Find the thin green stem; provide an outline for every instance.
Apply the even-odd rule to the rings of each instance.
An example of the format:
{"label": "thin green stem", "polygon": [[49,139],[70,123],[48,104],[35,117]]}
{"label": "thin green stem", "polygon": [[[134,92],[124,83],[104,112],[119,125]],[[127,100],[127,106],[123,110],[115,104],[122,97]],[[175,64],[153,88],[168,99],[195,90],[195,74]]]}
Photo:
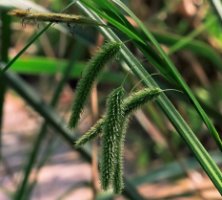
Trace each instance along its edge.
{"label": "thin green stem", "polygon": [[[0,74],[3,73],[8,70],[17,59],[29,48],[31,44],[35,42],[47,29],[54,23],[52,22],[50,23],[48,23],[43,29],[33,36],[32,37],[24,47],[20,50],[18,54],[5,65],[3,69],[0,68]],[[78,0],[74,0],[63,9],[62,8],[62,12],[64,11],[75,3]]]}
{"label": "thin green stem", "polygon": [[[8,16],[6,11],[4,9],[1,13],[2,29],[1,46],[0,44],[1,52],[1,59],[3,62],[7,62],[8,60],[8,51],[10,44],[10,28],[11,20],[10,16]],[[6,81],[3,75],[0,72],[0,161],[2,158],[2,135],[3,115],[4,115],[3,113],[4,101],[7,88],[6,83]]]}
{"label": "thin green stem", "polygon": [[29,48],[31,44],[32,44],[36,41],[38,37],[42,35],[52,24],[53,23],[50,23],[47,25],[40,31],[31,38],[28,42],[16,56],[8,62],[4,68],[0,70],[0,73],[3,73],[8,70],[17,59]]}

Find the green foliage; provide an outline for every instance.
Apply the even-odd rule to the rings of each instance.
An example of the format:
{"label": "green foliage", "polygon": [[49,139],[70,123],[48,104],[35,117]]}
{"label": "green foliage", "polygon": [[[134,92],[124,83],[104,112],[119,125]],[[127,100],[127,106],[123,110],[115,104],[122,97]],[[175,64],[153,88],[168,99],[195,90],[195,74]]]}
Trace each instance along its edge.
{"label": "green foliage", "polygon": [[[56,74],[61,74],[68,63],[66,60],[62,59],[55,58],[51,58],[40,56],[28,56],[30,57],[21,58],[16,61],[13,65],[12,70],[17,73],[19,73],[25,75],[35,75],[33,76],[43,75],[52,76]],[[121,84],[122,79],[124,78],[124,74],[122,73],[116,73],[108,71],[104,71],[99,75],[98,80],[102,83]],[[85,62],[81,62],[77,61],[76,63],[75,61],[75,66],[72,67],[72,70],[69,75],[69,78],[74,78],[76,79],[81,77],[82,70],[88,66],[85,66]],[[84,48],[83,44],[80,48]]]}
{"label": "green foliage", "polygon": [[[222,174],[212,157],[203,146],[193,131],[199,132],[199,127],[205,123],[208,129],[212,134],[219,147],[221,147],[221,141],[216,129],[210,119],[211,116],[206,114],[199,99],[197,100],[194,92],[186,84],[184,78],[176,68],[171,60],[168,56],[176,51],[178,52],[183,49],[189,49],[192,53],[196,53],[202,58],[206,58],[221,71],[221,59],[219,54],[205,42],[198,40],[194,40],[194,37],[208,27],[214,27],[203,23],[204,27],[200,26],[187,37],[181,36],[170,36],[166,34],[155,33],[155,38],[144,24],[136,17],[134,13],[119,0],[87,0],[77,1],[77,5],[94,21],[99,24],[103,23],[100,18],[101,17],[114,27],[97,27],[107,39],[113,41],[121,47],[121,52],[120,63],[126,63],[132,72],[146,87],[143,91],[139,91],[124,99],[121,91],[115,96],[114,92],[117,92],[119,88],[115,90],[109,98],[109,102],[107,106],[107,113],[85,134],[76,142],[76,146],[81,146],[100,134],[103,140],[103,146],[106,141],[109,141],[109,145],[102,152],[109,150],[107,154],[102,153],[102,156],[111,154],[104,166],[106,172],[111,170],[111,175],[108,173],[104,173],[107,179],[104,184],[104,189],[112,184],[115,193],[122,193],[130,199],[143,199],[137,192],[134,187],[129,187],[129,184],[125,178],[125,189],[123,181],[123,156],[125,135],[129,121],[129,117],[135,110],[156,97],[160,109],[169,120],[201,165],[220,193],[222,194]],[[76,139],[70,135],[74,134],[63,124],[65,124],[55,112],[49,106],[44,103],[35,91],[17,76],[7,71],[15,62],[19,58],[23,55],[27,48],[34,43],[38,37],[48,29],[50,25],[48,25],[32,38],[28,42],[21,51],[8,62],[0,73],[2,80],[9,85],[29,103],[54,129],[56,133],[61,136],[66,143],[73,147],[73,141]],[[159,86],[148,73],[141,63],[129,50],[122,42],[115,33],[124,33],[124,36],[132,42],[134,46],[139,49],[150,65],[154,66],[167,80],[173,82],[178,87],[183,90],[185,95],[189,98],[190,102],[186,100],[181,104],[179,95],[175,95],[178,104],[184,106],[189,112],[187,116],[189,119],[185,121],[181,115],[162,91]],[[41,146],[35,144],[33,147],[34,157],[31,153],[29,161],[30,165],[26,170],[23,180],[18,188],[16,199],[29,198],[25,194],[29,189],[26,184],[29,181],[28,176],[32,169],[39,150]],[[82,102],[76,106],[73,123],[71,121],[71,127],[75,127],[94,81],[100,73],[98,69],[94,75],[90,74],[91,82],[87,86],[85,91],[81,91],[77,100]],[[37,74],[44,72],[53,75],[57,72],[54,68],[50,73],[49,67],[45,61],[43,64],[38,63],[35,65],[19,68],[24,71],[30,71]],[[210,99],[205,100],[211,104],[219,120],[221,116],[217,109],[221,103],[220,96],[216,92],[215,101]],[[2,31],[3,38],[2,46],[3,50],[1,54],[7,55],[8,44],[10,44],[10,34]],[[220,40],[219,33],[220,27],[217,21],[218,28],[209,28],[208,31],[211,35],[212,39]],[[79,147],[78,152],[90,162],[92,157],[83,149]],[[126,18],[126,14],[132,18],[137,24],[138,28],[132,26]],[[161,48],[159,42],[163,43],[169,47],[169,52],[165,53]],[[110,54],[104,55],[108,60],[106,63],[111,61]],[[196,117],[194,121],[196,126],[189,122],[192,117]],[[41,134],[40,142],[44,139],[45,134]],[[35,72],[39,64],[43,68]],[[87,76],[88,71],[83,72],[83,78]],[[79,82],[77,88],[85,88]],[[78,75],[73,77],[80,77],[80,70],[78,70]],[[213,95],[208,88],[209,97]],[[149,177],[154,181],[152,172]],[[109,111],[115,114],[107,116]],[[97,68],[103,68],[105,63]],[[63,78],[68,79],[68,74]],[[113,51],[111,57],[115,56]],[[2,91],[2,96],[4,99],[4,94]],[[118,100],[118,95],[122,97]],[[115,50],[118,52],[120,47]],[[2,106],[5,102],[1,101]],[[10,26],[10,22],[6,25]],[[112,164],[110,160],[114,161]]]}

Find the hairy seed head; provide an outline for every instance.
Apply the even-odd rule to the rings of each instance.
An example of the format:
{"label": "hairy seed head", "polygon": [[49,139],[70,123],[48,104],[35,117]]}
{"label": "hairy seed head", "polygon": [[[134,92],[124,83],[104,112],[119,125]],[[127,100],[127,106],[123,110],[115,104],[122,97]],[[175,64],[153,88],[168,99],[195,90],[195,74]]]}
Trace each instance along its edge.
{"label": "hairy seed head", "polygon": [[139,108],[146,103],[156,98],[162,91],[160,88],[147,88],[140,90],[134,93],[125,99],[123,103],[124,105],[125,111],[124,111],[126,115],[130,114],[133,111]]}
{"label": "hairy seed head", "polygon": [[76,94],[72,108],[72,111],[71,116],[69,122],[69,126],[70,128],[74,128],[78,122],[81,113],[84,105],[91,90],[93,83],[94,82],[105,65],[107,63],[119,52],[121,45],[121,43],[114,42],[110,42],[105,44],[95,56],[90,60],[88,65],[83,73],[83,75],[79,82],[78,82],[76,90]]}
{"label": "hairy seed head", "polygon": [[124,93],[124,91],[122,87],[120,87],[116,89],[109,95],[107,102],[107,111],[106,118],[104,124],[103,130],[104,134],[103,133],[102,148],[101,173],[101,183],[102,187],[105,191],[109,186],[113,179],[115,167],[116,159],[116,155],[118,150],[117,141],[119,141],[121,137],[122,125],[124,111],[122,105]]}
{"label": "hairy seed head", "polygon": [[[135,110],[139,108],[150,101],[155,99],[162,91],[160,88],[148,89],[150,88],[146,88],[144,89],[143,89],[134,93],[128,97],[124,99],[123,103],[124,111],[124,116],[127,117]],[[77,146],[80,146],[99,135],[101,132],[102,134],[102,128],[103,128],[106,116],[104,116],[99,120],[98,120],[96,124],[92,127],[91,127],[89,131],[88,131],[81,137],[80,137],[76,143]]]}

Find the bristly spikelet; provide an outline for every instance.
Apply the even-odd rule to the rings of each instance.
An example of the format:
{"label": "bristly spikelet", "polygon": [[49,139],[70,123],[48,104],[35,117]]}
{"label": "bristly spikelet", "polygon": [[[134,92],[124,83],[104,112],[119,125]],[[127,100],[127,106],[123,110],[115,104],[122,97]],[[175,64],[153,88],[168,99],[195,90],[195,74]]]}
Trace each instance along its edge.
{"label": "bristly spikelet", "polygon": [[109,95],[107,102],[107,112],[103,130],[104,133],[102,143],[102,152],[101,169],[100,174],[101,172],[101,183],[103,190],[107,190],[109,186],[113,179],[116,162],[117,152],[119,149],[117,145],[117,141],[121,140],[122,123],[124,120],[124,111],[122,105],[124,93],[124,88],[120,87],[116,89]]}
{"label": "bristly spikelet", "polygon": [[72,107],[72,111],[71,116],[69,122],[69,127],[73,129],[76,125],[79,119],[84,105],[92,87],[93,83],[98,76],[99,73],[107,62],[108,62],[119,52],[121,45],[121,43],[114,42],[110,42],[105,44],[95,56],[90,60],[88,65],[83,73],[83,75],[79,82],[78,81],[76,92],[76,96]]}
{"label": "bristly spikelet", "polygon": [[101,184],[103,189],[106,190],[112,182],[113,189],[115,193],[121,193],[124,187],[123,174],[123,158],[124,144],[127,127],[129,123],[129,117],[133,111],[137,109],[146,103],[152,100],[158,96],[163,91],[159,88],[155,88],[151,89],[147,88],[141,90],[134,93],[125,99],[123,101],[124,92],[123,88],[119,87],[112,92],[109,96],[107,103],[107,111],[106,115],[101,118],[91,129],[76,142],[76,146],[80,146],[85,143],[94,138],[103,131],[102,152],[102,159],[100,167],[101,179]]}
{"label": "bristly spikelet", "polygon": [[[124,99],[123,104],[124,109],[124,113],[125,117],[128,117],[132,112],[133,111],[144,105],[146,103],[154,99],[162,92],[164,92],[159,88],[155,88],[151,89],[149,88],[145,88],[141,90],[134,93],[128,97]],[[77,147],[82,145],[94,138],[99,134],[102,132],[102,128],[104,125],[105,117],[103,117],[88,131],[84,135],[80,137],[76,143]]]}
{"label": "bristly spikelet", "polygon": [[77,148],[81,146],[89,141],[93,139],[97,136],[102,133],[102,126],[104,122],[105,119],[104,118],[100,118],[102,119],[98,120],[96,124],[92,127],[82,136],[75,142],[75,147],[77,147]]}
{"label": "bristly spikelet", "polygon": [[164,92],[159,88],[144,88],[146,89],[138,90],[140,91],[134,93],[128,97],[124,100],[123,105],[125,109],[124,110],[125,115],[127,115],[131,113],[133,111],[137,109],[149,101],[153,100],[154,99],[162,92]]}
{"label": "bristly spikelet", "polygon": [[123,158],[121,157],[119,157],[123,155],[122,154],[118,157],[120,158],[117,158],[116,163],[114,174],[113,185],[113,190],[115,194],[119,194],[121,193],[123,188],[124,188],[123,173],[123,164],[122,162]]}
{"label": "bristly spikelet", "polygon": [[113,187],[114,193],[119,194],[121,193],[124,187],[123,172],[123,161],[124,145],[126,133],[129,122],[129,117],[126,116],[124,119],[122,130],[121,137],[117,142],[117,148],[118,148],[116,156],[116,162],[114,174],[113,185],[112,183]]}
{"label": "bristly spikelet", "polygon": [[121,134],[119,140],[117,140],[117,149],[115,170],[114,172],[113,187],[114,191],[116,194],[121,193],[123,188],[124,188],[123,173],[123,157],[124,145],[125,137],[127,129],[129,122],[129,117],[132,112],[133,111],[137,109],[149,101],[153,100],[153,99],[159,95],[162,90],[158,88],[150,89],[146,88],[144,89],[139,91],[126,98],[123,102],[124,115],[124,119]]}

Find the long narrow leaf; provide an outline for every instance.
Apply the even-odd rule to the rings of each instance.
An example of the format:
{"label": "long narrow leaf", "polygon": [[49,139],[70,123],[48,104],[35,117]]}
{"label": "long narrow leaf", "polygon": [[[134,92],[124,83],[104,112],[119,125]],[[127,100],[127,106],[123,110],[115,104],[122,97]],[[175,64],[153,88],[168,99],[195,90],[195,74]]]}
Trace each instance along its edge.
{"label": "long narrow leaf", "polygon": [[[58,73],[61,74],[67,64],[68,64],[67,61],[60,59],[47,58],[39,56],[37,57],[29,57],[19,58],[13,65],[11,69],[15,72],[20,73],[18,74],[33,75],[43,75],[41,74],[48,75],[54,75]],[[124,74],[122,73],[117,73],[109,71],[103,71],[105,72],[101,72],[101,74],[98,79],[102,82],[105,83],[121,84],[123,77],[124,79]],[[86,66],[84,62],[76,62],[72,69],[72,70],[69,75],[70,78],[77,78],[81,77],[81,74],[85,66]]]}

